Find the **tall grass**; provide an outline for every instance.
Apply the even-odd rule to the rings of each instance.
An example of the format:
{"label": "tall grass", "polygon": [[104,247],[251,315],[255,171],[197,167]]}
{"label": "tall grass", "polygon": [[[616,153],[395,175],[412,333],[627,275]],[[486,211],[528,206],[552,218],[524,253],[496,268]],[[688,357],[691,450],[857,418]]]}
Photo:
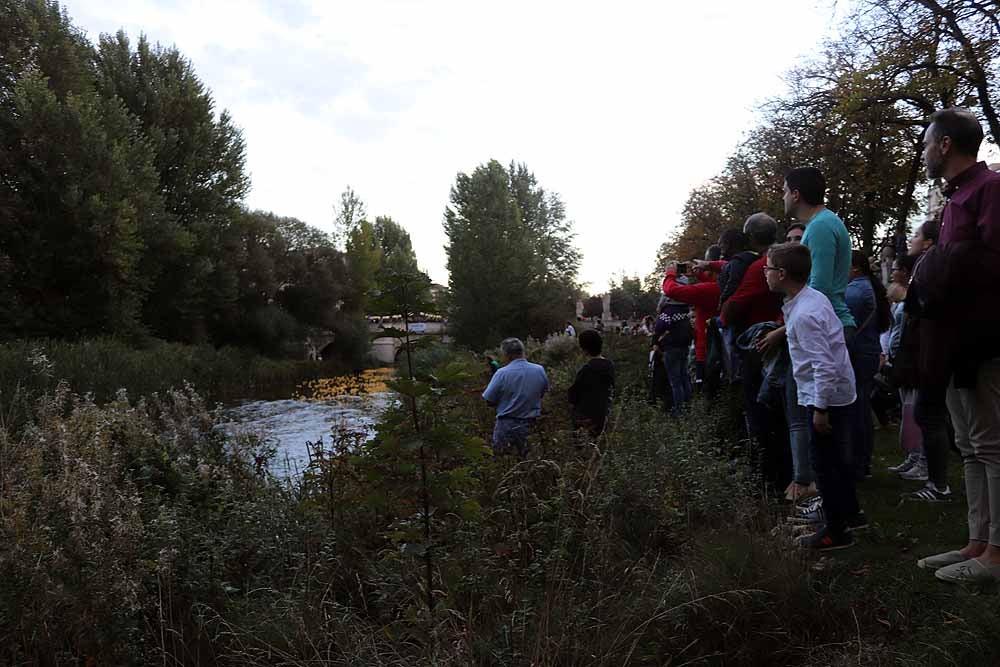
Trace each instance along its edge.
{"label": "tall grass", "polygon": [[[427,431],[455,438],[462,446],[428,452],[428,474],[434,511],[432,591],[425,589],[423,550],[409,540],[422,520],[413,447],[398,432],[406,427],[405,412],[390,412],[371,444],[347,436],[315,447],[312,463],[300,480],[280,481],[267,475],[269,451],[254,440],[227,441],[203,401],[191,391],[173,391],[140,401],[118,396],[102,406],[61,384],[35,402],[30,423],[16,434],[0,429],[0,642],[2,661],[26,663],[304,665],[774,665],[991,664],[999,655],[993,599],[982,596],[935,596],[933,609],[920,611],[918,592],[895,581],[875,584],[851,573],[853,565],[810,560],[770,533],[772,517],[731,429],[732,402],[697,403],[688,417],[673,420],[643,401],[644,355],[640,342],[611,339],[608,355],[617,362],[620,392],[606,437],[577,448],[561,396],[582,356],[562,347],[533,352],[549,368],[553,391],[533,436],[533,456],[523,463],[482,456],[493,418],[478,396],[485,377],[478,362],[453,351],[471,377],[462,391],[431,392],[420,398]],[[429,592],[437,600],[432,613],[424,601]],[[906,611],[905,624],[887,609]],[[937,623],[942,611],[957,621]]]}
{"label": "tall grass", "polygon": [[53,391],[58,381],[65,381],[74,393],[92,395],[98,403],[112,400],[123,388],[132,396],[144,396],[190,385],[208,400],[223,401],[271,394],[289,396],[296,383],[306,379],[338,374],[350,370],[334,362],[316,362],[270,359],[248,350],[233,348],[217,349],[208,345],[188,345],[151,340],[141,347],[135,347],[113,339],[95,339],[79,342],[36,340],[0,343],[0,414],[9,410],[16,397],[36,397]]}

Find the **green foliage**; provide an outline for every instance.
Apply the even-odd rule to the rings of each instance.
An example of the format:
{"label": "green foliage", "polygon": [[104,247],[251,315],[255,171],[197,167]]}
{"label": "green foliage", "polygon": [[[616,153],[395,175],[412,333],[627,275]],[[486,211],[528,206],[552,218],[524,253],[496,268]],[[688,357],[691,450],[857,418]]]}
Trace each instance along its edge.
{"label": "green foliage", "polygon": [[984,119],[994,143],[1000,131],[995,74],[1000,63],[1000,28],[992,5],[972,0],[858,0],[846,16],[836,38],[825,44],[820,54],[788,71],[788,93],[762,104],[758,123],[738,146],[717,176],[690,192],[678,230],[659,250],[655,275],[670,261],[699,257],[725,228],[739,227],[750,214],[764,210],[779,220],[783,214],[781,195],[783,175],[793,167],[811,165],[823,169],[828,183],[828,205],[842,217],[858,247],[872,254],[886,237],[908,230],[912,216],[920,207],[916,197],[925,181],[921,162],[922,134],[933,111],[956,105],[970,107]]}
{"label": "green foliage", "polygon": [[70,659],[106,664],[145,664],[193,648],[198,635],[183,632],[192,626],[192,600],[208,605],[223,604],[232,593],[249,593],[260,583],[259,574],[286,568],[296,526],[277,522],[281,517],[270,510],[280,505],[281,489],[268,481],[259,464],[269,455],[257,440],[227,440],[200,399],[190,392],[172,392],[133,404],[124,393],[103,408],[70,392],[64,383],[38,402],[34,421],[17,436],[0,428],[0,453],[6,465],[0,471],[0,521],[3,583],[0,587],[0,631],[5,662],[63,662]]}
{"label": "green foliage", "polygon": [[210,400],[233,400],[265,395],[288,396],[302,380],[338,374],[351,368],[336,362],[279,361],[259,356],[245,349],[187,345],[149,340],[140,348],[111,339],[96,339],[79,342],[37,340],[0,343],[0,425],[22,422],[36,399],[55,390],[58,381],[64,381],[75,394],[91,396],[99,404],[113,400],[126,387],[132,397],[143,397],[190,385]]}
{"label": "green foliage", "polygon": [[620,281],[613,279],[609,287],[611,312],[616,317],[622,319],[639,319],[647,315],[655,315],[656,307],[661,294],[658,283],[654,289],[646,289],[639,277],[630,277],[622,275]]}
{"label": "green foliage", "polygon": [[[8,0],[0,12],[0,338],[40,337],[72,339],[108,335],[135,341],[148,334],[171,340],[250,346],[277,357],[299,349],[308,335],[320,331],[356,329],[376,267],[362,251],[345,259],[330,236],[297,220],[244,209],[242,201],[249,187],[243,137],[226,111],[220,111],[189,61],[176,49],[152,45],[142,36],[134,46],[123,32],[102,36],[95,48],[72,24],[57,3],[46,0]],[[367,350],[357,351],[357,336],[337,340],[336,351],[344,360],[361,364]],[[408,237],[388,220],[385,241],[400,245],[399,261],[412,252]],[[377,247],[370,226],[351,248]],[[353,300],[358,309],[341,314],[338,303]]]}
{"label": "green foliage", "polygon": [[[615,361],[620,387],[605,437],[575,449],[562,395],[583,357],[531,343],[531,355],[547,364],[553,390],[532,437],[533,454],[527,461],[493,460],[486,444],[494,418],[478,395],[487,378],[481,362],[456,350],[423,379],[395,381],[402,402],[385,413],[373,442],[351,432],[312,447],[311,463],[300,479],[281,482],[264,473],[274,452],[254,439],[228,439],[202,401],[186,390],[136,402],[120,395],[102,408],[58,385],[33,406],[30,424],[16,432],[0,429],[0,564],[0,650],[6,662],[240,664],[635,665],[676,663],[921,665],[989,663],[997,658],[992,595],[962,595],[940,588],[894,551],[898,542],[910,550],[918,534],[945,530],[947,544],[960,532],[959,507],[947,523],[921,509],[899,509],[895,492],[866,504],[877,520],[858,559],[827,561],[822,568],[768,533],[772,519],[741,459],[731,423],[736,403],[695,404],[690,416],[676,420],[644,404],[645,350],[642,341],[610,336],[606,354]],[[21,374],[55,378],[61,365],[37,357]],[[883,512],[901,522],[888,531],[879,524]]]}
{"label": "green foliage", "polygon": [[471,175],[459,174],[451,193],[451,204],[445,212],[445,232],[448,237],[447,253],[451,295],[450,325],[457,341],[478,349],[491,347],[506,336],[543,337],[562,328],[561,323],[572,316],[577,289],[576,278],[580,257],[573,244],[572,226],[565,218],[564,206],[558,196],[541,188],[526,166],[513,164],[506,169],[495,160],[476,168]]}

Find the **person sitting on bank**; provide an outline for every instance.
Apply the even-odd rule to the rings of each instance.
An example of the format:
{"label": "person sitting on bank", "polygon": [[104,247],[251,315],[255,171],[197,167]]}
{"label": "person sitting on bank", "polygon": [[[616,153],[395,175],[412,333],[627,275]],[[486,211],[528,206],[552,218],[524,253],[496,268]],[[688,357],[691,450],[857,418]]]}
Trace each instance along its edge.
{"label": "person sitting on bank", "polygon": [[494,455],[515,454],[523,461],[528,455],[528,436],[535,419],[540,416],[542,399],[549,385],[547,376],[542,366],[528,361],[524,358],[524,344],[517,338],[507,338],[501,344],[501,351],[508,363],[495,373],[482,395],[487,404],[498,409],[492,441]]}
{"label": "person sitting on bank", "polygon": [[599,437],[604,429],[615,382],[614,375],[614,364],[602,355],[603,339],[595,330],[584,330],[578,337],[579,346],[590,358],[577,372],[574,382],[568,389],[568,398],[573,407],[572,417],[574,430],[586,430],[592,439]]}

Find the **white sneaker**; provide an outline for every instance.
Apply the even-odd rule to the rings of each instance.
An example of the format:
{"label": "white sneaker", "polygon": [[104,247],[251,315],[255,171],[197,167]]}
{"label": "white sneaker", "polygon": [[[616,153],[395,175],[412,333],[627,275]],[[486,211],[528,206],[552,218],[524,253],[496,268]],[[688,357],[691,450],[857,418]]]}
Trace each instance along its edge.
{"label": "white sneaker", "polygon": [[901,473],[899,473],[900,478],[915,481],[926,481],[929,479],[928,474],[927,464],[925,460],[920,460],[908,470]]}
{"label": "white sneaker", "polygon": [[895,473],[901,473],[909,470],[919,461],[920,457],[919,452],[912,452],[899,464],[894,466],[890,466],[887,468],[888,472]]}

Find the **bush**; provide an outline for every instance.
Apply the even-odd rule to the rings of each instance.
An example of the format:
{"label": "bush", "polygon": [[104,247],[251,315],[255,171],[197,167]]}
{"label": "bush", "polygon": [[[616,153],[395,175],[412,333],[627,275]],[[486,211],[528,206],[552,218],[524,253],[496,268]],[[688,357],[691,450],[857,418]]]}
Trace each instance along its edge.
{"label": "bush", "polygon": [[301,380],[343,374],[345,366],[336,362],[316,362],[269,359],[249,350],[233,348],[216,349],[208,345],[188,345],[152,340],[137,348],[114,339],[94,339],[75,343],[45,340],[17,341],[0,344],[0,422],[23,421],[34,399],[54,390],[59,380],[65,381],[74,393],[92,396],[99,404],[113,399],[121,389],[127,388],[130,396],[140,397],[192,385],[208,400],[227,400],[272,394],[289,395]]}
{"label": "bush", "polygon": [[192,601],[221,605],[230,593],[250,591],[288,566],[289,546],[296,544],[295,525],[273,509],[281,506],[283,491],[264,474],[270,452],[253,438],[226,440],[200,398],[186,390],[132,403],[123,392],[104,407],[70,392],[67,384],[60,382],[54,393],[39,400],[33,421],[17,437],[0,428],[0,460],[4,461],[0,499],[0,569],[1,645],[9,648],[8,660],[49,662],[72,656],[106,664],[153,661],[166,654],[184,654],[179,638],[194,626]]}
{"label": "bush", "polygon": [[[568,426],[568,408],[562,396],[579,358],[549,366],[553,389],[532,436],[533,456],[524,462],[491,458],[485,446],[494,418],[479,396],[484,368],[470,355],[422,349],[420,366],[445,357],[424,382],[395,381],[402,400],[385,414],[374,442],[347,434],[315,449],[303,477],[280,484],[265,473],[272,453],[255,439],[227,440],[202,400],[188,389],[133,402],[123,393],[102,406],[61,384],[33,405],[31,419],[17,435],[0,428],[0,642],[4,662],[54,662],[297,665],[305,664],[463,665],[828,664],[963,664],[996,658],[994,601],[985,596],[960,596],[904,585],[902,576],[875,585],[839,566],[813,563],[770,534],[769,508],[758,499],[759,482],[737,458],[730,402],[696,403],[687,417],[675,420],[648,406],[631,386],[642,382],[646,342],[613,338],[606,354],[616,362],[620,387],[605,436],[578,449]],[[36,373],[48,368],[36,357]]]}

